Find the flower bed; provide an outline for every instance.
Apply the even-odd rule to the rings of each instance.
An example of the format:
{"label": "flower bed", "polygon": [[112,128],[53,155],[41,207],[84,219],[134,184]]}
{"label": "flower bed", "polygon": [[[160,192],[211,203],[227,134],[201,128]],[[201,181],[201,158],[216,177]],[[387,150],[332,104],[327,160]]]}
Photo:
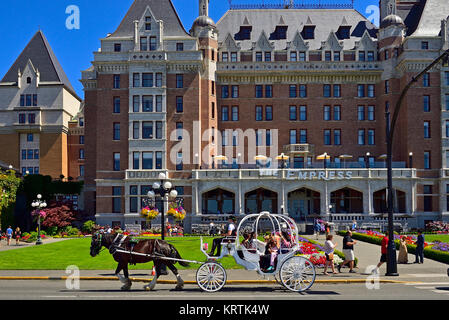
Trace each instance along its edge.
{"label": "flower bed", "polygon": [[[299,240],[300,246],[300,254],[308,259],[317,267],[324,267],[326,260],[323,247],[318,243],[303,237],[299,237],[298,242]],[[336,250],[334,252],[334,264],[337,265],[344,261],[344,254]],[[358,263],[356,258],[355,265]]]}

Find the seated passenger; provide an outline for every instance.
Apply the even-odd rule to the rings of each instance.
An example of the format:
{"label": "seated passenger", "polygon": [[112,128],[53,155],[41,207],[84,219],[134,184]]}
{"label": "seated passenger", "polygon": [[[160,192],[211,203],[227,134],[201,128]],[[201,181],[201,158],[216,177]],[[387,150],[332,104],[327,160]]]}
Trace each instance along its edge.
{"label": "seated passenger", "polygon": [[273,236],[269,235],[271,236],[265,237],[266,243],[266,249],[265,253],[260,259],[260,264],[262,272],[266,272],[270,273],[275,271],[275,266],[276,260],[279,250],[279,249]]}
{"label": "seated passenger", "polygon": [[291,239],[290,235],[284,230],[281,233],[280,253],[284,254],[289,252],[292,246]]}
{"label": "seated passenger", "polygon": [[242,241],[242,245],[246,248],[248,252],[252,253],[256,253],[257,251],[257,247],[255,241],[255,232],[248,232],[250,233],[246,233],[242,236],[244,236],[244,240]]}

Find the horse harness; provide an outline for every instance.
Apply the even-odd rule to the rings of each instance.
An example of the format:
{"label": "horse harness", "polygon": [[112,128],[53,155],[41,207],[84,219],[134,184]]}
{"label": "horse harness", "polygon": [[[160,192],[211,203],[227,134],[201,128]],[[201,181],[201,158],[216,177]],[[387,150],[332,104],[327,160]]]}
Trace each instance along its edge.
{"label": "horse harness", "polygon": [[119,249],[121,254],[123,251],[129,252],[130,258],[130,264],[136,264],[133,260],[133,252],[134,246],[138,243],[138,239],[129,238],[129,250],[127,250],[125,246],[123,246],[124,241],[129,237],[125,235],[123,235],[119,233],[115,238],[112,243],[109,249],[110,254],[114,256],[117,252],[118,248]]}

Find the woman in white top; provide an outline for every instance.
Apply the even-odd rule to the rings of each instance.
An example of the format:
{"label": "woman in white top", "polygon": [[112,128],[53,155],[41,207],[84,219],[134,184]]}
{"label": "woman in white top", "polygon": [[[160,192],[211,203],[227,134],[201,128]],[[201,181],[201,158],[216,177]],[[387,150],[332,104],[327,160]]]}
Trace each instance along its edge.
{"label": "woman in white top", "polygon": [[323,274],[328,275],[327,270],[328,265],[330,264],[333,274],[337,274],[334,267],[334,260],[333,262],[334,256],[334,251],[337,244],[332,242],[333,236],[334,235],[328,235],[325,242],[324,246],[324,250],[326,257],[326,261]]}

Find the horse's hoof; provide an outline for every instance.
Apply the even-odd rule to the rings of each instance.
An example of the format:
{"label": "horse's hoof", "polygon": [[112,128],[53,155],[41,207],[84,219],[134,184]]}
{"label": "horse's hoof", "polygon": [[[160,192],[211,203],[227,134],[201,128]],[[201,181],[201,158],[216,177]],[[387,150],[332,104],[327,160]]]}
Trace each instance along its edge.
{"label": "horse's hoof", "polygon": [[147,291],[151,291],[155,288],[153,286],[153,288],[147,285],[142,288],[145,288],[143,289]]}
{"label": "horse's hoof", "polygon": [[122,286],[121,289],[123,291],[129,291],[130,290],[130,286]]}
{"label": "horse's hoof", "polygon": [[183,290],[184,286],[176,286],[175,289],[176,291],[180,291]]}

